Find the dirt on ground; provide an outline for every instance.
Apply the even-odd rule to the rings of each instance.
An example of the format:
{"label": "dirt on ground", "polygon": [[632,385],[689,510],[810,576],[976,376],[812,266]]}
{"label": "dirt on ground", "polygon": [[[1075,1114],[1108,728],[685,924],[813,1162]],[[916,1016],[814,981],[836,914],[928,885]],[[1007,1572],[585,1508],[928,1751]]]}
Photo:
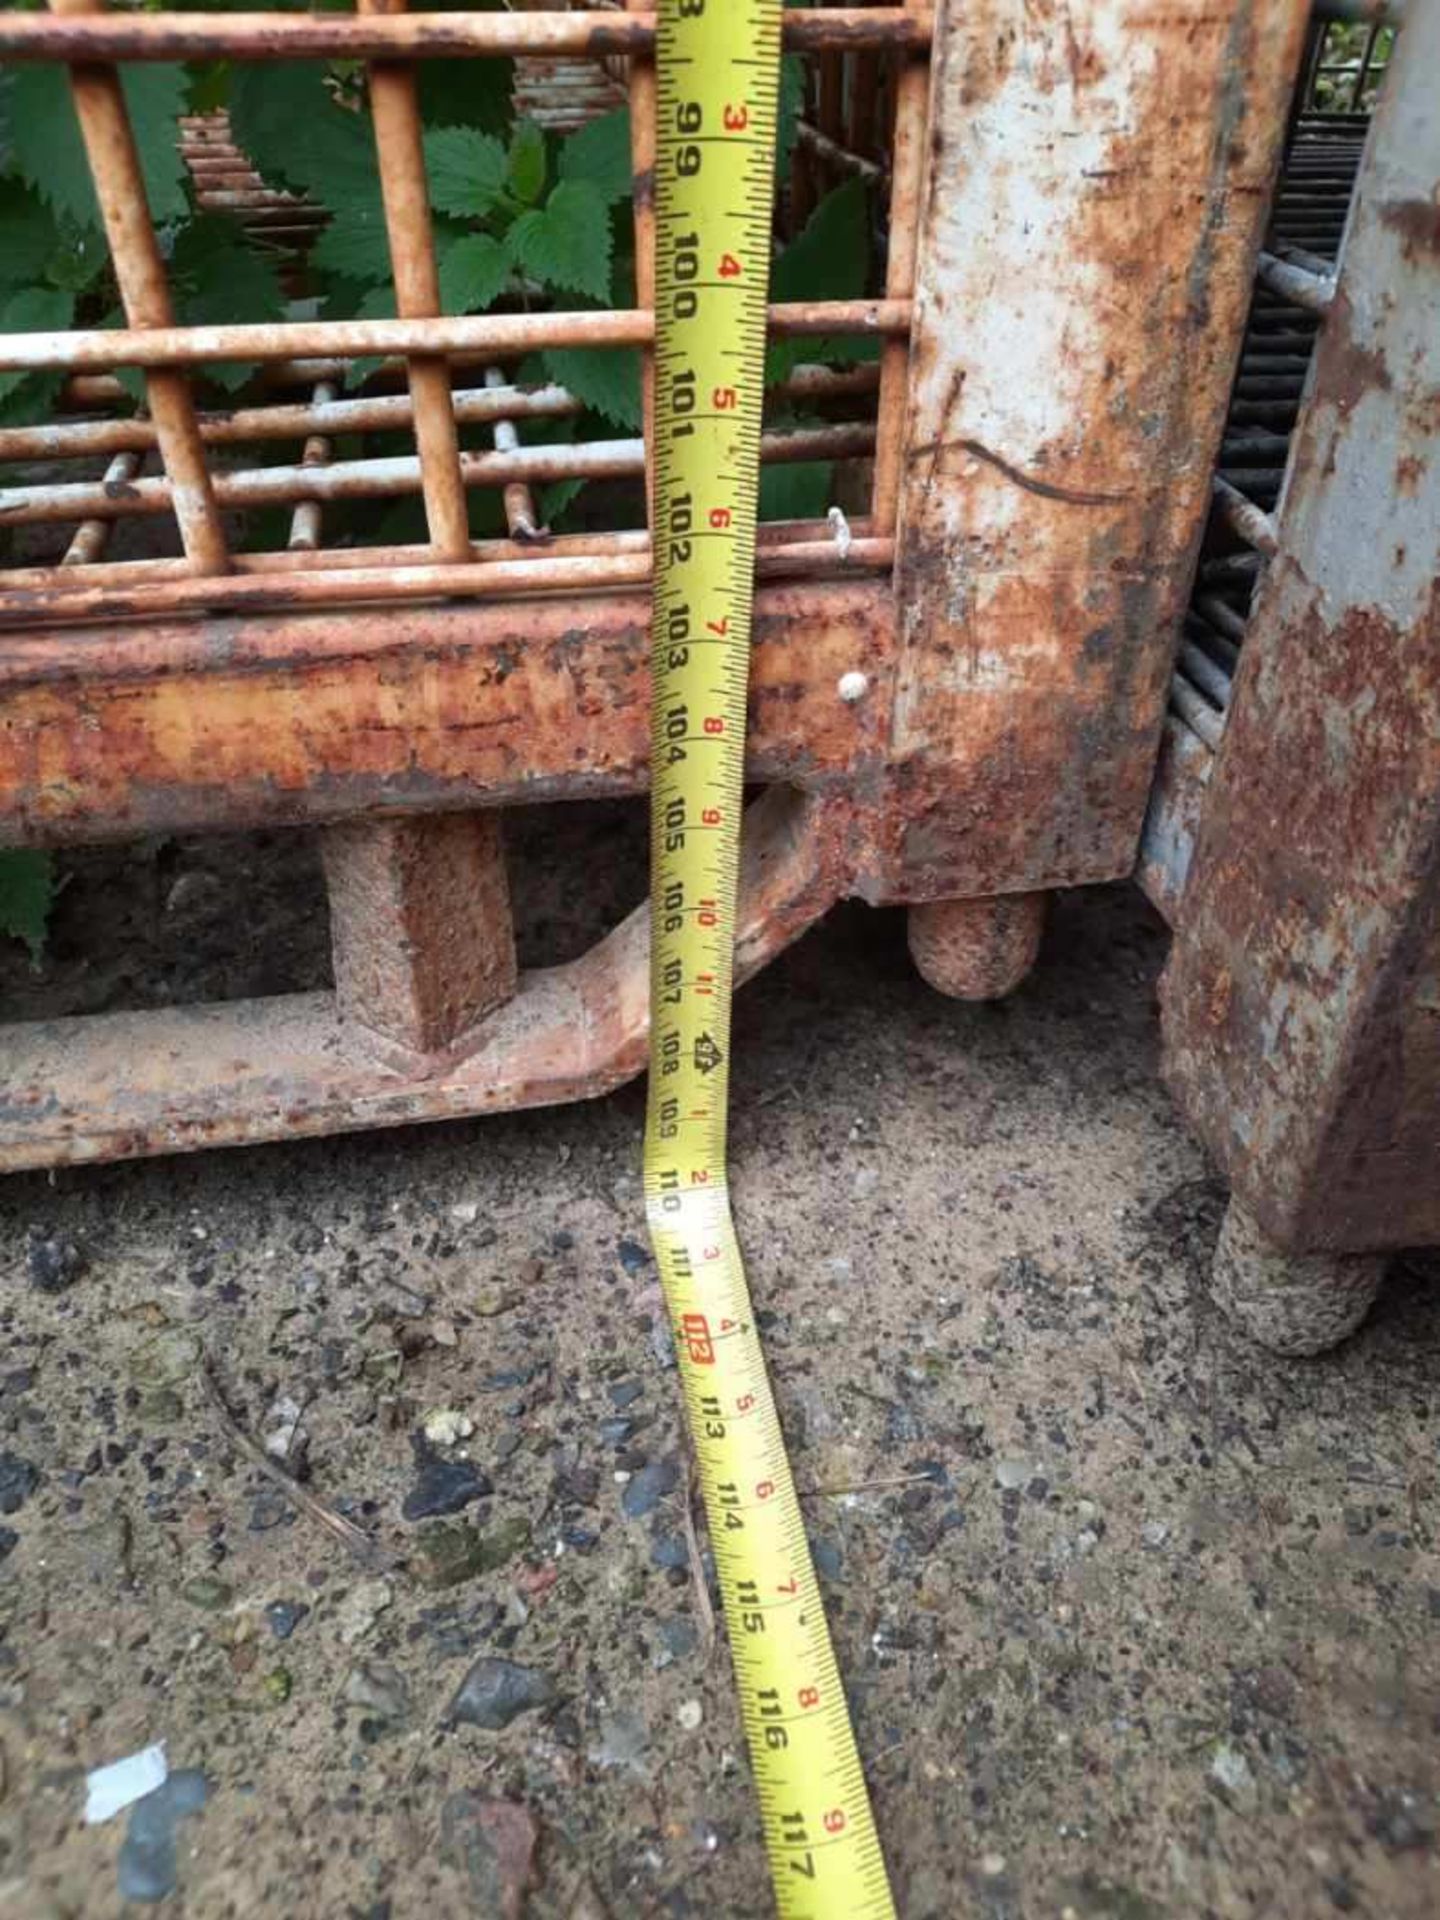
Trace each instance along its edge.
{"label": "dirt on ground", "polygon": [[[712,1645],[685,1513],[687,1477],[675,1371],[645,1238],[638,1174],[644,1097],[637,1086],[591,1105],[347,1139],[9,1179],[0,1204],[0,1913],[51,1920],[151,1911],[180,1917],[759,1916],[773,1911],[722,1627]],[[1037,974],[1003,1006],[953,1005],[914,976],[899,914],[839,911],[740,996],[734,1052],[734,1186],[757,1304],[892,1875],[905,1920],[1434,1914],[1440,1907],[1436,1369],[1440,1307],[1433,1256],[1401,1260],[1366,1328],[1330,1357],[1281,1363],[1252,1350],[1209,1306],[1204,1278],[1224,1199],[1159,1083],[1155,992],[1166,936],[1136,893],[1115,888],[1058,900]],[[8,955],[0,982],[10,1017],[311,985],[324,975],[325,919],[312,854],[300,843],[169,844],[72,860],[45,974]],[[591,935],[556,852],[572,828],[556,813],[535,815],[518,872],[526,951],[553,958]],[[628,905],[637,823],[625,810],[591,817],[583,896],[599,920]],[[86,1772],[163,1741],[173,1777],[158,1798],[86,1826]],[[344,1539],[255,1463],[257,1447],[352,1530]]]}

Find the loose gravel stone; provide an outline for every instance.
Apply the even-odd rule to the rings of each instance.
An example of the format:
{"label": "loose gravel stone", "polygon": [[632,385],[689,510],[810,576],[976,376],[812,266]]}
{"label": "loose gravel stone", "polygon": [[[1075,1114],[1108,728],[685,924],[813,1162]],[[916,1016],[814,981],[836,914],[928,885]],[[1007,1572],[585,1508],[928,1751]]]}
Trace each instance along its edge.
{"label": "loose gravel stone", "polygon": [[503,1658],[486,1655],[477,1660],[468,1671],[448,1706],[446,1717],[451,1723],[469,1724],[488,1731],[500,1731],[522,1714],[551,1705],[558,1696],[550,1676]]}

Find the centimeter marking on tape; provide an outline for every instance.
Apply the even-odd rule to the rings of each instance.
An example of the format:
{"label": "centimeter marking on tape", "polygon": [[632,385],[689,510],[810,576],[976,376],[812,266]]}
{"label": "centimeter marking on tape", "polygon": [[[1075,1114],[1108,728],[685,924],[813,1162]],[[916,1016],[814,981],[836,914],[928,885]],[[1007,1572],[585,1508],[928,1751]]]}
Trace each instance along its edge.
{"label": "centimeter marking on tape", "polygon": [[728,1199],[726,1145],[731,1009],[775,150],[782,0],[660,0],[657,43],[655,541],[652,677],[651,1043],[645,1166],[647,1215],[676,1341],[776,1897],[783,1920],[869,1920],[895,1911],[753,1314]]}

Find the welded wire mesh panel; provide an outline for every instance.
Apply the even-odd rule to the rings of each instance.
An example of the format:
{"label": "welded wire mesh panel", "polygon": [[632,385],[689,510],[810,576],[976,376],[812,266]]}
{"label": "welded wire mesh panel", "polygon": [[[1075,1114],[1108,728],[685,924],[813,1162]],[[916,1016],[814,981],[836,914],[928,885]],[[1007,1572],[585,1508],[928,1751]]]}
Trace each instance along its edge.
{"label": "welded wire mesh panel", "polygon": [[[0,316],[0,620],[32,626],[93,615],[620,587],[649,578],[646,496],[653,299],[654,15],[641,7],[426,14],[362,0],[354,13],[127,12],[56,0],[48,12],[0,13],[5,216],[12,234]],[[763,462],[761,571],[791,575],[885,567],[892,560],[932,21],[919,7],[793,8],[787,26]]]}

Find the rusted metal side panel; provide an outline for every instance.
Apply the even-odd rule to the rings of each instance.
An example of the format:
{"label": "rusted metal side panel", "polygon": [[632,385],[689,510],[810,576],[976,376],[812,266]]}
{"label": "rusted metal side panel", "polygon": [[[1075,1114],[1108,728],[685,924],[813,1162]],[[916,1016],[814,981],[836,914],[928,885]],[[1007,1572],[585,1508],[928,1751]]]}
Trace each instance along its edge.
{"label": "rusted metal side panel", "polygon": [[[378,609],[76,630],[52,635],[0,637],[0,844],[89,842],[144,833],[339,819],[379,810],[448,809],[643,791],[649,782],[649,599],[632,594],[575,599]],[[888,583],[762,587],[757,599],[750,696],[748,776],[809,786],[872,783],[885,753],[895,617]],[[863,698],[842,699],[838,685],[845,674],[866,676]]]}
{"label": "rusted metal side panel", "polygon": [[1440,408],[1440,3],[1426,0],[1410,14],[1363,165],[1336,297],[1324,329],[1281,520],[1281,543],[1252,616],[1164,990],[1166,1073],[1185,1113],[1223,1164],[1244,1204],[1284,1247],[1356,1251],[1440,1240]]}
{"label": "rusted metal side panel", "polygon": [[1179,613],[1193,564],[1307,11],[1297,0],[971,0],[946,0],[936,19],[930,167],[923,208],[898,572],[902,653],[892,749],[906,825],[884,891],[921,898],[1099,880],[1131,871],[1158,740]]}

